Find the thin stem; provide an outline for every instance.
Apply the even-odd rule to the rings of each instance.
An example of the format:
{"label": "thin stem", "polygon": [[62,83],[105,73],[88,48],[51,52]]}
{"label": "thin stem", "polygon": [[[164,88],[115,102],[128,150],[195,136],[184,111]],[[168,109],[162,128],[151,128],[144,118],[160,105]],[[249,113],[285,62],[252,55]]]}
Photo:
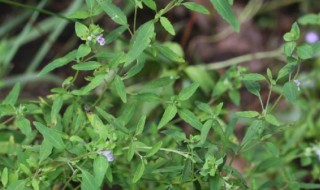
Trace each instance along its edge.
{"label": "thin stem", "polygon": [[265,110],[262,99],[260,93],[258,97],[261,107],[262,107],[262,112],[265,112]]}
{"label": "thin stem", "polygon": [[225,61],[215,62],[206,64],[196,65],[198,67],[202,67],[208,70],[215,70],[231,66],[240,64],[246,62],[254,60],[263,59],[275,58],[283,56],[282,55],[282,50],[280,49],[279,49],[271,51],[248,54],[229,59]]}
{"label": "thin stem", "polygon": [[8,119],[1,123],[1,125],[5,125],[14,119],[13,115],[12,117],[8,118]]}
{"label": "thin stem", "polygon": [[45,14],[56,17],[64,19],[68,21],[74,22],[73,20],[60,14],[55,13],[47,10],[41,9],[38,8],[33,6],[20,3],[11,1],[9,0],[0,0],[0,2],[4,3],[18,7],[19,7],[35,11]]}
{"label": "thin stem", "polygon": [[263,113],[267,114],[267,112],[269,104],[270,99],[272,92],[273,86],[274,85],[270,84],[269,92],[266,104],[265,108],[265,112]]}
{"label": "thin stem", "polygon": [[134,34],[136,30],[136,26],[137,14],[137,5],[135,5],[134,12],[134,17],[133,30]]}

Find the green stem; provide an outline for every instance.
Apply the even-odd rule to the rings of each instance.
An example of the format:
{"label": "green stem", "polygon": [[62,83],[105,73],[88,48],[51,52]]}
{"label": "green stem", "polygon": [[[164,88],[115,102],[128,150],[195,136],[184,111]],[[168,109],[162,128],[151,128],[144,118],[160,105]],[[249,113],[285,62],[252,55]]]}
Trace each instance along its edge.
{"label": "green stem", "polygon": [[273,85],[271,83],[270,86],[267,100],[265,108],[265,112],[263,113],[267,114],[267,112],[269,104],[270,99],[272,92]]}
{"label": "green stem", "polygon": [[0,2],[8,4],[14,6],[23,8],[39,12],[45,14],[56,17],[64,19],[69,21],[74,22],[73,20],[60,14],[55,13],[50,11],[38,8],[33,6],[20,3],[11,1],[9,0],[0,0]]}
{"label": "green stem", "polygon": [[276,50],[271,51],[263,52],[248,54],[244,55],[229,59],[225,61],[215,62],[206,64],[196,65],[198,67],[202,67],[208,70],[215,70],[231,66],[240,64],[246,62],[254,60],[265,59],[275,58],[283,56],[282,55],[282,50],[281,48]]}

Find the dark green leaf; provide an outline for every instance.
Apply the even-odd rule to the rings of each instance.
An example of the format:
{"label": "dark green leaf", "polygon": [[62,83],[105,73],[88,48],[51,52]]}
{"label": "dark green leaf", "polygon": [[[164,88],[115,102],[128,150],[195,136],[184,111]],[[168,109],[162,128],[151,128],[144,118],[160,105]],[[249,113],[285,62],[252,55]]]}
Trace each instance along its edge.
{"label": "dark green leaf", "polygon": [[87,56],[91,51],[91,48],[87,45],[85,44],[81,44],[77,50],[77,57],[76,55],[77,59]]}
{"label": "dark green leaf", "polygon": [[162,141],[160,141],[153,146],[152,147],[147,153],[145,156],[146,157],[150,157],[157,153],[161,148],[162,146]]}
{"label": "dark green leaf", "polygon": [[295,103],[295,102],[297,98],[298,88],[296,84],[292,81],[285,83],[285,85],[283,87],[283,94],[289,102],[294,103]]}
{"label": "dark green leaf", "polygon": [[304,59],[308,59],[312,58],[313,54],[314,54],[312,46],[308,44],[304,44],[302,45],[297,47],[297,53],[299,58]]}
{"label": "dark green leaf", "polygon": [[146,117],[144,114],[139,120],[139,121],[136,127],[135,134],[136,135],[140,135],[143,131],[145,125]]}
{"label": "dark green leaf", "polygon": [[127,101],[126,91],[125,86],[121,78],[119,77],[121,76],[116,75],[114,79],[114,83],[116,91],[123,102],[126,103]]}
{"label": "dark green leaf", "polygon": [[260,84],[258,82],[252,81],[244,81],[245,86],[249,92],[257,96],[260,96]]}

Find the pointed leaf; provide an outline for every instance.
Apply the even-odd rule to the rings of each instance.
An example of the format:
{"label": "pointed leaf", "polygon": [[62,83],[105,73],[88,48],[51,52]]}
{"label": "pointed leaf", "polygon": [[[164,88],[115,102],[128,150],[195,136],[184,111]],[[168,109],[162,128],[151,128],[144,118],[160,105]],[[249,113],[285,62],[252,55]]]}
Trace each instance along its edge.
{"label": "pointed leaf", "polygon": [[63,58],[59,58],[53,61],[44,67],[38,75],[38,76],[42,76],[55,69],[63,66],[67,64],[72,61],[72,60],[76,58],[77,50],[75,50],[62,57]]}
{"label": "pointed leaf", "polygon": [[137,167],[134,174],[133,179],[133,183],[134,183],[138,182],[140,178],[141,178],[143,174],[145,169],[145,166],[142,160]]}
{"label": "pointed leaf", "polygon": [[177,108],[176,106],[172,104],[173,105],[168,105],[164,112],[164,113],[159,123],[158,128],[159,129],[160,129],[164,126],[170,121],[174,118],[177,112]]}
{"label": "pointed leaf", "polygon": [[162,141],[161,141],[157,143],[147,152],[147,153],[145,157],[150,157],[157,153],[160,149],[162,145]]}
{"label": "pointed leaf", "polygon": [[135,136],[140,135],[143,131],[145,125],[146,117],[144,114],[139,120],[138,124],[137,124],[135,132]]}
{"label": "pointed leaf", "polygon": [[60,135],[53,129],[49,128],[42,124],[38,122],[33,122],[33,123],[37,129],[50,144],[51,142],[52,146],[53,146],[59,150],[61,150],[65,148],[65,146]]}
{"label": "pointed leaf", "polygon": [[18,99],[21,87],[20,88],[20,83],[16,83],[10,92],[3,101],[2,104],[8,104],[13,106],[17,101]]}
{"label": "pointed leaf", "polygon": [[94,159],[93,165],[94,175],[94,176],[98,185],[101,186],[101,184],[102,184],[109,166],[109,162],[108,161],[104,156],[100,155]]}
{"label": "pointed leaf", "polygon": [[202,127],[203,127],[201,123],[195,115],[190,111],[186,109],[180,109],[182,110],[178,110],[178,113],[181,118],[186,122],[196,129],[200,131],[201,131]]}
{"label": "pointed leaf", "polygon": [[88,172],[82,169],[81,172],[82,170],[82,174],[81,189],[84,190],[98,190],[100,189],[98,184],[97,183],[95,178]]}
{"label": "pointed leaf", "polygon": [[85,62],[77,64],[72,66],[73,69],[78,70],[85,71],[94,70],[100,67],[102,65],[98,62],[94,61],[87,61],[89,62]]}
{"label": "pointed leaf", "polygon": [[127,25],[127,18],[124,12],[112,3],[112,1],[101,0],[97,0],[97,1],[100,6],[111,19],[115,22],[121,25]]}
{"label": "pointed leaf", "polygon": [[231,6],[228,2],[227,0],[210,0],[210,1],[213,5],[221,17],[231,25],[235,31],[239,32],[240,30],[239,22],[238,21],[235,15],[232,11]]}
{"label": "pointed leaf", "polygon": [[167,32],[168,32],[172,35],[174,36],[176,34],[173,26],[169,20],[165,17],[160,17],[160,22],[161,24]]}
{"label": "pointed leaf", "polygon": [[148,22],[139,27],[139,29],[135,32],[135,36],[134,37],[131,41],[131,45],[129,51],[127,55],[127,60],[125,64],[126,67],[128,65],[132,62],[139,57],[142,53],[149,45],[154,34],[154,21],[152,20]]}
{"label": "pointed leaf", "polygon": [[192,2],[184,2],[186,3],[182,3],[182,5],[191,10],[194,11],[204,14],[208,15],[209,14],[211,13],[203,6],[199,4]]}
{"label": "pointed leaf", "polygon": [[17,125],[18,127],[24,135],[29,136],[31,133],[32,132],[30,122],[28,119],[21,117],[19,117],[16,122],[17,122]]}
{"label": "pointed leaf", "polygon": [[123,102],[126,103],[127,101],[126,91],[125,86],[121,78],[119,77],[121,76],[116,75],[114,79],[114,83],[116,91]]}
{"label": "pointed leaf", "polygon": [[178,96],[179,98],[179,100],[184,101],[189,99],[195,92],[199,86],[199,84],[198,83],[194,83],[189,86],[185,88],[180,92]]}

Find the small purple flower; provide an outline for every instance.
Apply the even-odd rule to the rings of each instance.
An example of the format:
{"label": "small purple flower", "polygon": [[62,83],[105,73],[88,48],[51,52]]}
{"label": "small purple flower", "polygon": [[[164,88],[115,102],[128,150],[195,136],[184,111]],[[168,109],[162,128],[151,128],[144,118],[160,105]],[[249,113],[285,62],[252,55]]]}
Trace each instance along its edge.
{"label": "small purple flower", "polygon": [[114,159],[114,155],[113,157],[112,151],[108,150],[104,150],[106,151],[101,151],[103,152],[99,153],[106,157],[109,162],[112,162]]}
{"label": "small purple flower", "polygon": [[104,38],[102,34],[100,34],[100,35],[96,37],[97,42],[101,45],[99,46],[104,46],[105,44],[106,43]]}
{"label": "small purple flower", "polygon": [[299,92],[300,90],[300,86],[301,84],[299,80],[294,80],[294,82],[296,85],[298,89]]}
{"label": "small purple flower", "polygon": [[312,31],[308,32],[305,36],[305,41],[308,43],[312,44],[318,41],[319,40],[319,36],[316,32]]}

